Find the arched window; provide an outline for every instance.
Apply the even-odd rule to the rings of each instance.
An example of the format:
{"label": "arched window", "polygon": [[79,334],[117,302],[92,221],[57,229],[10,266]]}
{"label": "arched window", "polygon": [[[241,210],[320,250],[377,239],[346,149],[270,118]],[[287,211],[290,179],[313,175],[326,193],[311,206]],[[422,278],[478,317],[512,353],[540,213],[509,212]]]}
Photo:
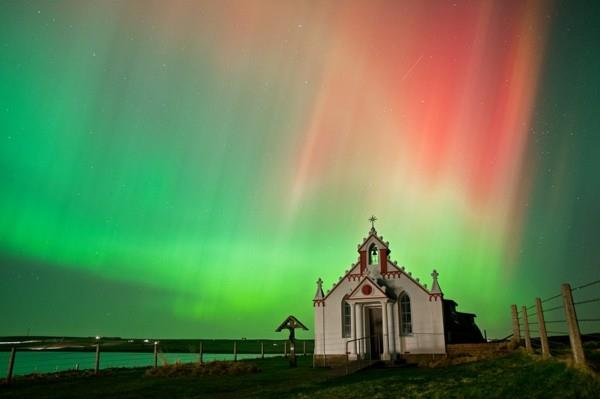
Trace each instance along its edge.
{"label": "arched window", "polygon": [[411,307],[410,300],[409,296],[405,293],[403,293],[400,298],[400,306],[399,310],[400,314],[400,329],[401,335],[408,335],[412,334],[412,326]]}
{"label": "arched window", "polygon": [[352,323],[351,306],[345,299],[342,304],[342,337],[347,338],[351,337],[352,333]]}
{"label": "arched window", "polygon": [[369,259],[369,265],[378,264],[379,262],[379,251],[376,245],[374,243],[370,245],[369,250],[369,256],[368,261]]}

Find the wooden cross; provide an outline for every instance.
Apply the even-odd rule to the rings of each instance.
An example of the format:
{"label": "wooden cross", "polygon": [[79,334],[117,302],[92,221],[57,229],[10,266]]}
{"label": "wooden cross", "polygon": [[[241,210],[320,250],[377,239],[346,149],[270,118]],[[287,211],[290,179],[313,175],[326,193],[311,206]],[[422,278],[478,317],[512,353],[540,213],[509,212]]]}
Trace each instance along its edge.
{"label": "wooden cross", "polygon": [[290,351],[290,355],[289,359],[290,363],[290,367],[295,367],[297,366],[295,354],[295,329],[300,328],[304,330],[308,330],[308,328],[301,323],[298,319],[291,315],[290,314],[283,322],[275,331],[278,332],[282,331],[284,329],[288,329],[289,331]]}

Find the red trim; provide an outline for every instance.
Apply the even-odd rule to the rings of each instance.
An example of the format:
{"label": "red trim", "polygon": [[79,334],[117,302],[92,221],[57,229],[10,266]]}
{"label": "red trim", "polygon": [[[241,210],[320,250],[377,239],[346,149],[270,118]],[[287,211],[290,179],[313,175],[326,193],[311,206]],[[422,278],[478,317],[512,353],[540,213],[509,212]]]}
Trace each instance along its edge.
{"label": "red trim", "polygon": [[382,275],[386,273],[387,273],[387,248],[381,248],[379,251],[379,256],[381,269],[381,273]]}
{"label": "red trim", "polygon": [[430,303],[433,297],[436,302],[438,298],[443,299],[443,294],[438,293],[434,293],[429,295],[429,299]]}
{"label": "red trim", "polygon": [[382,273],[382,277],[387,278],[399,278],[402,274],[402,272],[400,271],[386,271],[388,272]]}
{"label": "red trim", "polygon": [[359,251],[360,255],[360,273],[363,274],[366,268],[367,264],[367,252],[365,251]]}

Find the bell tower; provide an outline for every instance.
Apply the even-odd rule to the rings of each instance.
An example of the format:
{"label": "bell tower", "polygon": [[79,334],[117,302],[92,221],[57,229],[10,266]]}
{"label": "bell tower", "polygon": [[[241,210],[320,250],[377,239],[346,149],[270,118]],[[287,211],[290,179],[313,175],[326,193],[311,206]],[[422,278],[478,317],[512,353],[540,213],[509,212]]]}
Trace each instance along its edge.
{"label": "bell tower", "polygon": [[377,265],[380,273],[382,274],[387,273],[387,262],[390,251],[387,243],[383,241],[383,236],[378,236],[374,224],[377,219],[374,215],[369,220],[371,223],[371,228],[368,235],[358,249],[360,257],[360,273],[364,274],[368,266]]}

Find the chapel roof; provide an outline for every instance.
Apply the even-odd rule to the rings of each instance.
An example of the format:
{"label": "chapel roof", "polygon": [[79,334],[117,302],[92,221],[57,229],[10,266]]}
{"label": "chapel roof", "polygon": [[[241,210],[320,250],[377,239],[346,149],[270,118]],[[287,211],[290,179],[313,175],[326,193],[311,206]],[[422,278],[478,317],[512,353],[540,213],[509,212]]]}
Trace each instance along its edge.
{"label": "chapel roof", "polygon": [[[385,241],[383,236],[379,236],[374,226],[374,221],[377,220],[373,215],[369,220],[371,223],[371,228],[367,237],[364,237],[362,243],[358,245],[358,251],[366,250],[367,243],[373,238],[387,249],[387,265],[395,270],[390,271],[380,278],[376,280],[376,285],[386,291],[387,285],[385,284],[386,278],[390,278],[399,275],[403,275],[407,277],[419,287],[427,293],[431,295],[442,296],[442,291],[437,280],[438,274],[435,269],[431,275],[433,278],[433,283],[430,291],[425,284],[421,283],[419,278],[413,277],[411,272],[406,271],[404,266],[400,267],[396,261],[389,258],[389,242]],[[328,290],[324,293],[322,287],[323,282],[320,278],[317,282],[317,291],[313,301],[321,302],[327,299],[336,289],[343,280],[347,278],[363,277],[364,273],[352,274],[353,270],[359,265],[359,261],[350,265],[350,269],[345,271],[343,275],[339,277],[338,281],[333,284],[332,288]]]}

